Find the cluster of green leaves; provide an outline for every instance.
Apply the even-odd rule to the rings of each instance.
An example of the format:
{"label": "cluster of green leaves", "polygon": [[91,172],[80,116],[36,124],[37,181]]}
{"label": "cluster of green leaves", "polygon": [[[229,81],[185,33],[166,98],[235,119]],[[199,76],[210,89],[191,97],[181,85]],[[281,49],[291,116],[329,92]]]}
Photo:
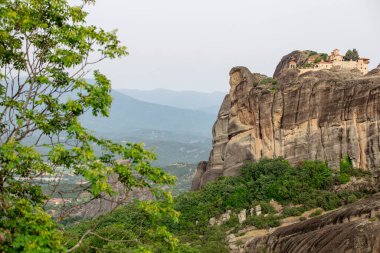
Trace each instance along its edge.
{"label": "cluster of green leaves", "polygon": [[[77,5],[72,5],[66,0],[0,0],[0,190],[0,252],[60,252],[64,250],[60,240],[60,234],[51,218],[43,211],[44,203],[48,197],[42,193],[40,181],[44,175],[59,177],[62,170],[70,170],[88,182],[83,190],[89,192],[94,199],[106,194],[115,194],[108,181],[109,177],[116,175],[127,190],[137,187],[156,188],[174,183],[174,178],[158,168],[151,165],[151,161],[155,159],[155,155],[145,149],[139,144],[120,145],[109,140],[96,137],[81,125],[79,117],[89,110],[95,116],[107,117],[112,102],[110,81],[98,71],[89,69],[96,63],[103,60],[122,57],[128,54],[125,47],[119,42],[115,31],[108,32],[86,23],[86,6],[95,2],[92,0],[75,1]],[[152,237],[175,246],[175,239],[160,226],[150,231]],[[154,202],[148,202],[145,211],[154,217],[154,213],[165,212],[175,220],[176,216],[170,205],[162,209]],[[46,150],[43,154],[36,151],[42,147]],[[93,82],[84,79],[92,74]],[[120,159],[129,161],[124,163],[118,163]],[[170,199],[170,194],[164,196]]]}
{"label": "cluster of green leaves", "polygon": [[280,85],[280,84],[277,79],[271,78],[272,77],[268,77],[263,79],[258,83],[261,85],[265,85],[270,84],[273,86],[270,89],[275,92],[276,91],[279,89]]}
{"label": "cluster of green leaves", "polygon": [[366,171],[354,168],[351,160],[349,156],[345,155],[343,158],[340,162],[340,171],[338,179],[341,184],[345,184],[349,182],[351,177],[367,177],[371,176],[371,173],[368,171]]}
{"label": "cluster of green leaves", "polygon": [[309,68],[314,67],[314,64],[312,63],[306,63],[302,65],[302,68]]}
{"label": "cluster of green leaves", "polygon": [[251,216],[247,217],[247,219],[245,223],[245,225],[251,225],[257,228],[258,229],[264,229],[268,228],[277,227],[281,225],[281,220],[280,222],[281,216],[269,215],[267,216]]}
{"label": "cluster of green leaves", "polygon": [[261,85],[265,85],[268,84],[277,85],[278,83],[278,81],[276,79],[269,77],[262,79],[260,82]]}
{"label": "cluster of green leaves", "polygon": [[351,51],[351,49],[347,51],[344,57],[344,60],[349,61],[358,61],[360,58],[358,51],[356,49],[352,49]]}
{"label": "cluster of green leaves", "polygon": [[309,51],[309,56],[319,55],[318,54],[318,52],[314,51]]}
{"label": "cluster of green leaves", "polygon": [[[320,63],[322,60],[326,62],[328,61],[328,54],[324,53],[318,54],[320,53],[315,53],[317,54],[313,54],[313,55],[317,55],[317,56],[314,61],[314,64]],[[313,56],[312,55],[311,53],[309,56]]]}
{"label": "cluster of green leaves", "polygon": [[308,55],[308,57],[314,56],[315,58],[314,62],[310,63],[306,62],[300,67],[305,68],[310,68],[314,67],[314,65],[319,63],[323,61],[327,62],[329,57],[328,54],[324,53],[319,53],[314,51],[310,51]]}
{"label": "cluster of green leaves", "polygon": [[327,53],[324,53],[320,54],[320,55],[323,61],[327,62],[329,57]]}
{"label": "cluster of green leaves", "polygon": [[[63,252],[64,248],[61,243],[62,239],[62,235],[58,232],[56,223],[52,220],[50,216],[43,211],[40,207],[33,206],[28,200],[22,199],[15,199],[10,206],[3,207],[6,211],[5,216],[1,216],[0,221],[0,233],[1,241],[0,250],[3,252]],[[10,205],[9,201],[6,205]]]}
{"label": "cluster of green leaves", "polygon": [[320,209],[319,209],[315,210],[315,211],[311,213],[309,217],[315,217],[321,215],[323,211]]}
{"label": "cluster of green leaves", "polygon": [[168,208],[172,211],[171,204],[164,197],[163,201],[155,202],[145,202],[137,201],[126,206],[120,207],[112,212],[94,219],[73,224],[66,228],[65,236],[66,246],[73,249],[83,235],[87,234],[82,243],[75,248],[75,252],[108,252],[112,251],[123,252],[178,252],[189,253],[196,252],[190,247],[180,243],[167,228],[162,221],[168,219],[172,219],[173,216],[178,217],[177,212],[171,215]]}

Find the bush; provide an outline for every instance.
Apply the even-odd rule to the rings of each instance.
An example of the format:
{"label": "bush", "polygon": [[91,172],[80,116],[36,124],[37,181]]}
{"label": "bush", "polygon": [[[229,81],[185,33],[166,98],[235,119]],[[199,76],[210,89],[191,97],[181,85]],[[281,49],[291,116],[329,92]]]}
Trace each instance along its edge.
{"label": "bush", "polygon": [[262,79],[259,84],[261,85],[272,84],[271,90],[277,91],[280,86],[280,84],[277,79],[271,78],[272,77],[268,77],[263,79]]}
{"label": "bush", "polygon": [[352,194],[350,195],[349,195],[347,199],[347,203],[349,204],[353,203],[357,201],[357,197],[353,194]]}
{"label": "bush", "polygon": [[304,221],[308,218],[302,216],[300,217],[299,218],[300,221]]}
{"label": "bush", "polygon": [[328,54],[324,53],[320,54],[320,55],[325,62],[329,61],[328,60]]}
{"label": "bush", "polygon": [[314,217],[318,216],[322,214],[322,210],[320,209],[318,209],[316,210],[309,215],[309,217]]}
{"label": "bush", "polygon": [[269,203],[264,201],[260,201],[260,203],[259,203],[261,207],[262,214],[275,214],[276,212],[273,206]]}
{"label": "bush", "polygon": [[354,168],[352,164],[352,162],[349,156],[345,155],[343,158],[340,162],[340,169],[338,179],[341,184],[345,184],[349,182],[351,176],[360,177],[364,177],[371,176],[371,172],[367,171],[363,171],[359,169]]}
{"label": "bush", "polygon": [[302,215],[307,209],[303,206],[299,206],[301,207],[288,207],[284,209],[282,215],[283,213],[283,217],[298,216]]}
{"label": "bush", "polygon": [[339,181],[341,184],[345,184],[349,182],[350,181],[350,177],[349,175],[345,173],[341,173],[339,176]]}
{"label": "bush", "polygon": [[333,180],[332,171],[327,165],[326,163],[318,161],[305,161],[297,166],[299,173],[298,177],[301,178],[306,181],[307,184],[311,187],[315,189],[329,189],[332,185]]}
{"label": "bush", "polygon": [[248,217],[245,223],[245,224],[254,226],[258,229],[264,229],[272,227],[277,227],[281,225],[280,217],[275,216],[273,215],[269,215],[265,217],[262,215],[260,216],[252,216]]}
{"label": "bush", "polygon": [[317,57],[314,62],[316,64],[321,62],[323,60],[319,57]]}
{"label": "bush", "polygon": [[301,66],[304,68],[309,68],[314,67],[314,64],[312,63],[306,63]]}

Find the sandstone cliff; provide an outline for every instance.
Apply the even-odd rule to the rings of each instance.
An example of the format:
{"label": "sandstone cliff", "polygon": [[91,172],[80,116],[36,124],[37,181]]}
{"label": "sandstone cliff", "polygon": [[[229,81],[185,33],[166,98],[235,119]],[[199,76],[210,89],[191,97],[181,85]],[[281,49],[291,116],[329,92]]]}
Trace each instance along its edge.
{"label": "sandstone cliff", "polygon": [[264,157],[271,158],[282,156],[294,164],[300,161],[309,159],[326,161],[332,167],[338,167],[341,158],[349,154],[354,166],[364,169],[373,170],[379,169],[380,160],[380,67],[363,76],[357,71],[346,72],[330,70],[311,72],[299,75],[297,71],[287,69],[287,63],[294,57],[298,63],[305,60],[304,52],[296,51],[283,58],[276,69],[274,76],[278,83],[260,74],[252,74],[246,67],[234,67],[230,73],[230,91],[224,100],[213,128],[213,146],[210,156],[209,161],[200,163],[193,181],[192,189],[198,189],[208,182],[222,176],[230,176],[238,174],[239,170],[246,160],[257,160]]}

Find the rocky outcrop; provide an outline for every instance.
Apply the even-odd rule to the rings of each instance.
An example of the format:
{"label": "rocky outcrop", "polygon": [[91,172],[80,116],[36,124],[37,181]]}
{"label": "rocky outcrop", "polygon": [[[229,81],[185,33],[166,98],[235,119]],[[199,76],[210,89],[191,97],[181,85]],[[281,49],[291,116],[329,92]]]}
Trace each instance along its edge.
{"label": "rocky outcrop", "polygon": [[288,64],[291,60],[295,60],[295,61],[299,67],[300,66],[304,64],[307,60],[309,56],[311,51],[297,51],[299,50],[289,53],[291,54],[286,55],[282,58],[280,62],[277,66],[273,75],[274,78],[279,78],[282,76],[286,76],[283,74],[289,75],[290,72],[297,73],[297,72],[298,71],[289,69]]}
{"label": "rocky outcrop", "polygon": [[282,156],[293,164],[303,160],[319,160],[326,161],[331,167],[336,168],[343,156],[349,155],[355,167],[371,170],[379,169],[380,160],[380,68],[376,69],[363,76],[357,71],[347,71],[323,70],[299,75],[297,71],[287,69],[286,64],[292,58],[301,62],[305,60],[303,52],[295,51],[282,59],[275,73],[278,83],[273,85],[265,76],[258,74],[252,74],[246,67],[234,67],[230,73],[230,91],[224,100],[213,128],[213,146],[208,163],[203,162],[194,178],[193,189],[199,189],[208,182],[222,176],[230,176],[239,174],[239,170],[246,160],[254,161],[263,158],[273,158]]}
{"label": "rocky outcrop", "polygon": [[369,198],[362,200],[338,210],[324,215],[301,222],[287,226],[281,227],[268,234],[255,236],[249,239],[240,252],[253,253],[265,252],[280,253],[316,252],[320,253],[329,252],[341,253],[348,252],[356,253],[367,252],[380,252],[380,195],[377,194]]}

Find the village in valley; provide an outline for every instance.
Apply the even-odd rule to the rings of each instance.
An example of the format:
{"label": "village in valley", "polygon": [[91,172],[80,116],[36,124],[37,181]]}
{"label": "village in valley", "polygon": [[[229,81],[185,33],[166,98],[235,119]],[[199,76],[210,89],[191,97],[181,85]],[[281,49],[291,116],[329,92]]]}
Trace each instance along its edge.
{"label": "village in valley", "polygon": [[356,49],[348,50],[344,56],[340,54],[340,49],[334,49],[330,55],[324,54],[318,54],[317,52],[311,51],[310,55],[305,63],[301,65],[298,64],[295,58],[292,58],[288,65],[290,69],[297,69],[301,74],[312,71],[327,70],[333,69],[342,70],[351,70],[356,69],[360,71],[364,75],[368,73],[368,69],[369,59],[360,57],[358,52]]}

